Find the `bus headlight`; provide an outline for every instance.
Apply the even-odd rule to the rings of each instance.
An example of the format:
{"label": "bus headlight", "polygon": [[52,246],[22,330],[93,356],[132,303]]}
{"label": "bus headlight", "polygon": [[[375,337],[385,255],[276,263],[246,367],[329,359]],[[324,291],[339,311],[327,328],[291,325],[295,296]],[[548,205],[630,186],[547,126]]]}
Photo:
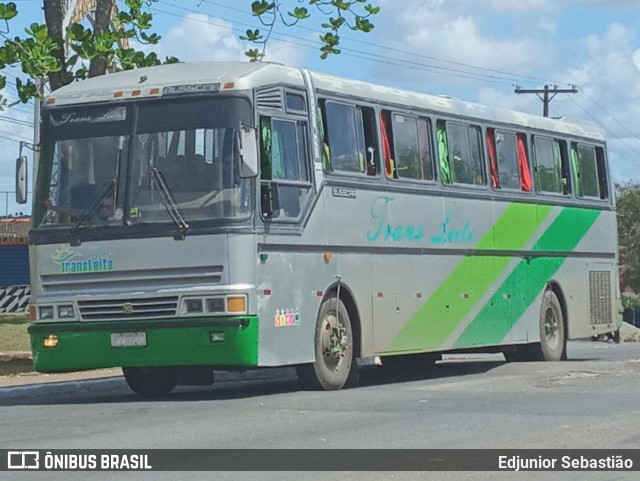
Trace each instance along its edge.
{"label": "bus headlight", "polygon": [[42,320],[52,320],[54,317],[54,307],[52,306],[40,306],[39,309],[39,319]]}
{"label": "bus headlight", "polygon": [[225,298],[212,298],[207,300],[207,311],[210,313],[226,313],[225,302]]}
{"label": "bus headlight", "polygon": [[58,317],[61,319],[68,319],[73,318],[75,317],[73,305],[60,305],[62,306],[58,306]]}
{"label": "bus headlight", "polygon": [[202,299],[196,298],[191,298],[189,299],[185,299],[184,304],[186,313],[203,313],[203,303]]}

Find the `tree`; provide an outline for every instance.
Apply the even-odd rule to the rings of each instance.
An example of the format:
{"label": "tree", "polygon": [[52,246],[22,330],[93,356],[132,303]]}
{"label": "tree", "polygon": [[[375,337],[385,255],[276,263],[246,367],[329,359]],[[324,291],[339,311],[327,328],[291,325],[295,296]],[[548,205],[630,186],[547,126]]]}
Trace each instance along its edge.
{"label": "tree", "polygon": [[616,185],[617,199],[617,206],[619,254],[619,261],[621,268],[621,279],[624,287],[629,287],[637,293],[640,293],[640,184],[635,182],[629,182],[622,185]]}
{"label": "tree", "polygon": [[[5,26],[0,33],[5,40],[0,49],[0,71],[9,66],[20,65],[27,78],[26,82],[16,77],[16,87],[20,101],[25,102],[38,95],[37,79],[48,79],[50,91],[53,91],[76,80],[103,74],[112,66],[122,69],[155,65],[162,63],[154,52],[147,54],[127,46],[128,39],[134,39],[147,44],[157,44],[160,38],[157,34],[150,34],[152,16],[147,10],[149,5],[156,0],[124,0],[125,9],[118,12],[115,0],[95,0],[95,17],[91,29],[80,23],[73,23],[64,31],[65,1],[59,0],[43,0],[45,24],[33,23],[25,30],[26,37],[9,37],[9,21],[19,14],[14,2],[0,3],[0,20],[4,20]],[[0,89],[6,86],[6,77],[0,74]],[[177,62],[176,58],[167,58],[165,62]],[[68,42],[65,46],[65,33]]]}
{"label": "tree", "polygon": [[[92,27],[86,27],[80,22],[73,23],[64,31],[65,2],[61,0],[42,0],[46,24],[32,23],[25,31],[26,37],[9,37],[9,21],[19,14],[14,2],[0,3],[0,20],[4,20],[6,27],[0,33],[5,40],[0,49],[0,71],[8,66],[19,65],[27,78],[26,83],[16,77],[16,85],[20,101],[25,102],[38,95],[36,79],[46,79],[49,83],[49,89],[53,91],[75,80],[103,74],[112,66],[122,69],[154,65],[162,63],[154,52],[147,54],[127,46],[128,39],[134,39],[147,44],[157,44],[160,38],[157,34],[150,34],[152,15],[147,11],[150,4],[157,0],[124,0],[125,9],[118,12],[115,0],[95,0],[95,17]],[[0,89],[6,86],[6,77],[0,74]],[[176,62],[176,58],[167,58],[165,62]],[[65,32],[68,42],[65,46]]]}
{"label": "tree", "polygon": [[[25,30],[26,37],[9,37],[9,22],[19,14],[14,2],[0,2],[0,20],[4,20],[6,28],[0,30],[0,34],[4,39],[4,45],[0,46],[0,72],[6,67],[19,65],[26,76],[26,81],[16,78],[16,86],[20,101],[24,103],[39,95],[36,79],[47,79],[50,92],[77,80],[104,74],[109,68],[126,69],[155,65],[163,63],[154,52],[146,54],[127,45],[128,40],[133,39],[146,44],[156,45],[161,38],[156,33],[150,33],[152,16],[148,9],[156,0],[92,0],[95,5],[95,14],[92,25],[88,27],[77,21],[64,29],[65,0],[43,0],[45,24],[33,23]],[[379,8],[366,3],[368,0],[296,0],[298,4],[306,4],[316,7],[320,15],[328,19],[321,27],[326,31],[321,37],[321,58],[340,53],[338,46],[340,42],[339,31],[345,27],[355,31],[370,32],[374,27],[368,18],[378,12]],[[268,30],[264,36],[259,29],[249,30],[240,38],[262,46],[262,51],[256,48],[249,48],[245,54],[253,61],[264,58],[264,48],[276,24],[281,23],[289,27],[310,17],[309,10],[301,5],[287,11],[282,0],[269,1],[261,0],[252,3],[252,12]],[[6,77],[0,73],[0,90],[6,86]],[[163,62],[177,62],[177,58],[169,57]],[[0,108],[7,100],[0,96]],[[121,11],[116,8],[118,4],[125,5]]]}
{"label": "tree", "polygon": [[[328,22],[321,25],[326,32],[320,36],[322,59],[326,59],[331,54],[339,54],[340,30],[346,27],[352,31],[370,32],[374,27],[369,18],[379,12],[379,8],[372,5],[365,0],[305,0],[311,6],[315,6],[322,16],[328,17]],[[252,2],[252,12],[268,30],[264,36],[259,29],[249,30],[240,38],[256,44],[262,45],[262,50],[256,49],[248,49],[246,55],[253,61],[261,60],[265,53],[264,48],[275,26],[279,21],[287,26],[291,26],[310,17],[309,10],[305,7],[298,6],[289,11],[284,8],[282,0],[271,1],[261,0]],[[303,0],[298,0],[298,4],[306,2]]]}

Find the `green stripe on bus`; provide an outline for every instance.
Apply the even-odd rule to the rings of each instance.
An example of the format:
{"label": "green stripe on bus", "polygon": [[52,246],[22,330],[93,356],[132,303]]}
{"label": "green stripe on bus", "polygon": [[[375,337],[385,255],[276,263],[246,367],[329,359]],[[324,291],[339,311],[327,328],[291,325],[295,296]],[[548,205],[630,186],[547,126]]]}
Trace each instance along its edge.
{"label": "green stripe on bus", "polygon": [[[521,261],[454,344],[454,348],[459,348],[477,345],[497,345],[505,339],[515,323],[521,317],[544,287],[566,260],[566,257],[545,257]],[[534,251],[553,251],[569,252],[574,249],[596,220],[601,212],[590,210],[565,208],[533,247]],[[517,294],[525,292],[524,296]]]}
{"label": "green stripe on bus", "polygon": [[[463,259],[449,276],[421,307],[386,348],[384,352],[397,352],[420,349],[436,349],[450,336],[459,323],[481,298],[511,261],[511,257],[483,256],[468,256]],[[551,211],[553,207],[530,204],[514,204],[510,205],[487,233],[474,247],[478,250],[498,249],[509,250],[522,249],[535,233],[541,224]],[[458,294],[462,285],[468,285],[471,277],[468,298],[461,299]]]}

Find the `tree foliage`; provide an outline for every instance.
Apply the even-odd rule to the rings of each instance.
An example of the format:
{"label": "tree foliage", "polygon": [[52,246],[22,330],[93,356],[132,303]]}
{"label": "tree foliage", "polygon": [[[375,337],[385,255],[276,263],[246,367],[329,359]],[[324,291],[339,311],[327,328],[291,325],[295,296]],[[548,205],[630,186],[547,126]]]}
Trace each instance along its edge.
{"label": "tree foliage", "polygon": [[616,207],[617,205],[619,256],[619,261],[621,268],[621,276],[623,287],[629,287],[637,293],[640,293],[640,184],[635,182],[630,182],[620,185],[616,185],[617,198]]}
{"label": "tree foliage", "polygon": [[[366,0],[297,0],[297,4],[307,4],[317,10],[327,21],[321,24],[324,32],[319,38],[322,44],[321,50],[321,58],[325,59],[332,54],[339,54],[340,37],[339,32],[345,28],[353,31],[370,32],[375,27],[369,18],[379,12],[379,7],[374,6]],[[252,12],[266,29],[266,34],[259,29],[249,30],[239,38],[261,46],[261,48],[249,48],[245,54],[253,61],[262,60],[265,53],[265,46],[271,35],[276,24],[280,22],[286,26],[291,26],[311,17],[308,9],[302,5],[289,9],[284,6],[285,2],[281,0],[269,1],[263,0],[252,2]]]}
{"label": "tree foliage", "polygon": [[[97,0],[94,24],[88,27],[81,23],[74,23],[63,30],[64,9],[62,0],[43,0],[45,24],[33,23],[25,29],[25,36],[10,36],[10,21],[18,15],[17,5],[12,2],[0,2],[0,20],[4,21],[4,27],[0,29],[4,42],[0,47],[0,71],[9,66],[20,66],[27,79],[26,82],[16,77],[16,86],[20,101],[26,102],[37,95],[36,78],[47,79],[52,91],[75,80],[103,74],[110,68],[128,69],[163,63],[155,53],[147,53],[122,45],[124,40],[135,40],[141,43],[155,45],[161,39],[158,35],[150,32],[152,17],[147,8],[157,0],[125,0],[123,9],[117,12],[111,11],[115,6],[114,0]],[[0,89],[6,86],[6,75],[0,75]],[[165,59],[165,62],[177,62],[174,57]],[[68,46],[63,42],[67,32]],[[115,28],[108,28],[112,21]]]}
{"label": "tree foliage", "polygon": [[[63,24],[65,13],[63,0],[42,0],[46,24],[34,23],[26,28],[23,36],[10,36],[10,21],[18,15],[18,8],[14,2],[0,2],[0,36],[5,40],[0,46],[0,72],[9,66],[20,66],[26,80],[16,77],[15,82],[20,102],[26,102],[39,95],[36,79],[47,80],[50,92],[77,80],[104,74],[111,68],[123,70],[179,61],[173,57],[161,61],[155,53],[146,53],[123,45],[123,40],[135,40],[140,43],[154,45],[160,40],[160,36],[151,32],[152,15],[148,9],[156,0],[96,0],[95,16],[91,25],[85,23],[73,23],[65,28]],[[363,0],[296,0],[297,6],[287,9],[285,0],[259,0],[252,3],[252,12],[266,29],[265,34],[259,29],[249,30],[240,38],[262,48],[249,48],[245,54],[253,61],[260,60],[264,57],[264,48],[276,25],[280,22],[286,26],[291,26],[310,17],[309,9],[303,5],[315,8],[326,22],[321,25],[325,31],[320,37],[322,44],[321,57],[339,53],[340,31],[345,28],[356,31],[370,32],[374,27],[369,18],[380,10]],[[7,77],[0,73],[0,90],[6,86]],[[0,107],[6,103],[6,98],[0,97]],[[117,4],[124,6],[119,11],[113,11]]]}

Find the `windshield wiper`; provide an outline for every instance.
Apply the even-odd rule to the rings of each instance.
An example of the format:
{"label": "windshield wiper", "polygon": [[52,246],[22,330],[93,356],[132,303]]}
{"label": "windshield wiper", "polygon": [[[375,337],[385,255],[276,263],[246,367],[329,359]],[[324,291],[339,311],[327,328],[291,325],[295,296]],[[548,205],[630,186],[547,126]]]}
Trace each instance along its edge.
{"label": "windshield wiper", "polygon": [[120,172],[125,141],[125,136],[118,136],[118,151],[115,166],[115,174],[114,178],[106,183],[100,193],[92,204],[87,209],[83,210],[75,225],[70,231],[72,234],[70,244],[74,246],[80,245],[79,230],[82,224],[93,217],[107,197],[112,196],[114,213],[117,205],[118,195],[117,188],[120,181]]}
{"label": "windshield wiper", "polygon": [[91,219],[96,213],[104,200],[110,196],[114,196],[116,183],[115,179],[107,182],[103,187],[100,193],[91,205],[82,211],[75,224],[71,229],[72,235],[70,242],[72,246],[80,245],[80,241],[78,233],[83,223]]}
{"label": "windshield wiper", "polygon": [[160,194],[164,206],[172,219],[177,226],[179,230],[173,238],[177,240],[183,240],[189,227],[179,210],[174,197],[167,184],[163,174],[154,167],[149,170],[152,181]]}

